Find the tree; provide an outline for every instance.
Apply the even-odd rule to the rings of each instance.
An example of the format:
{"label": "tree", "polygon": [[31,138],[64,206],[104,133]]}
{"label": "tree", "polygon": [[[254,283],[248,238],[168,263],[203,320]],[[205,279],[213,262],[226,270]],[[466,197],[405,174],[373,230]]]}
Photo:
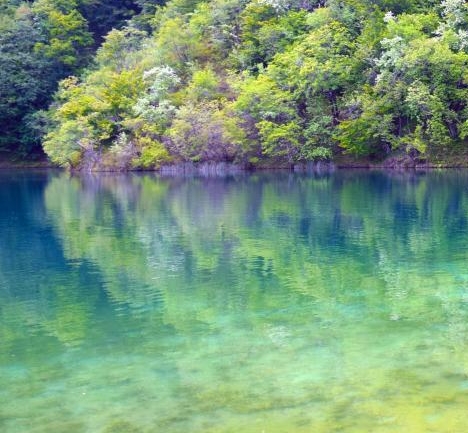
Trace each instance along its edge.
{"label": "tree", "polygon": [[87,22],[77,9],[78,1],[48,0],[36,0],[32,7],[32,11],[40,22],[43,39],[35,44],[35,50],[47,58],[53,59],[59,68],[63,68],[62,76],[66,75],[87,64],[91,53],[89,49],[93,45],[93,40],[88,30]]}
{"label": "tree", "polygon": [[33,13],[27,6],[19,8],[15,20],[11,19],[4,21],[0,33],[0,62],[2,66],[0,70],[0,124],[2,128],[2,133],[0,137],[0,151],[7,151],[22,157],[40,152],[40,138],[36,128],[37,124],[34,118],[36,112],[46,107],[50,99],[51,94],[55,87],[55,80],[56,74],[52,60],[45,58],[35,51],[34,47],[42,38],[41,30],[35,21]]}

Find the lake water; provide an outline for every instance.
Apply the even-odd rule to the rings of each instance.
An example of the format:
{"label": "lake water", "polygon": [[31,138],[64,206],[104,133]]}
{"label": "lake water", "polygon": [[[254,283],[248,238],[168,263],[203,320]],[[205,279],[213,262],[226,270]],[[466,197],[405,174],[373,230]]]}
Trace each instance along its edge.
{"label": "lake water", "polygon": [[0,173],[0,432],[5,433],[138,433],[202,433],[459,432],[468,432],[468,172],[397,173],[346,171],[324,174],[269,173],[211,178],[159,178],[152,174],[73,177],[61,172],[4,172]]}

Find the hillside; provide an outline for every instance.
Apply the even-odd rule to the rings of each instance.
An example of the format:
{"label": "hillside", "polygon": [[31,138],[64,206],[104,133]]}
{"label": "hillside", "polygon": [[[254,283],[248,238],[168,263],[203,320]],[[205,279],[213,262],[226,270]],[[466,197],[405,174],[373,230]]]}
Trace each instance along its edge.
{"label": "hillside", "polygon": [[0,4],[3,31],[0,37],[0,56],[15,67],[2,69],[0,117],[3,133],[0,149],[31,155],[38,152],[40,143],[53,164],[90,170],[111,169],[157,168],[161,164],[185,161],[233,162],[245,165],[282,164],[356,156],[376,160],[395,156],[419,161],[443,159],[445,153],[455,160],[465,158],[468,133],[468,7],[463,0],[426,1],[300,0],[173,0],[164,5],[153,1],[116,2],[83,1],[41,0],[26,4],[3,0]]}

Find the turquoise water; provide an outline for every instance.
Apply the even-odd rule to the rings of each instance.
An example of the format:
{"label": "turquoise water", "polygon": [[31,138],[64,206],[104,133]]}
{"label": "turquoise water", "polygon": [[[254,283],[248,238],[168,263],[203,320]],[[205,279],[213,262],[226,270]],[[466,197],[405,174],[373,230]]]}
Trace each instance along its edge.
{"label": "turquoise water", "polygon": [[63,173],[27,173],[0,171],[0,429],[2,433],[104,432],[204,432],[310,433],[349,432],[467,432],[468,420],[468,172],[395,173],[347,171],[310,175],[279,173],[228,176],[224,178],[159,178],[151,174],[72,177]]}

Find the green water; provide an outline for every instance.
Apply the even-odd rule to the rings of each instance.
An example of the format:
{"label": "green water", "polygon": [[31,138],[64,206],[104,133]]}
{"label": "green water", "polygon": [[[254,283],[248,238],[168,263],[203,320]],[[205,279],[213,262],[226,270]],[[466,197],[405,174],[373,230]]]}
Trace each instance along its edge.
{"label": "green water", "polygon": [[0,172],[0,432],[5,433],[143,432],[246,433],[412,432],[468,432],[468,172],[395,173],[339,171],[332,174],[303,175],[286,173],[243,175],[220,178],[159,178],[153,175],[112,175],[73,177],[63,173]]}

